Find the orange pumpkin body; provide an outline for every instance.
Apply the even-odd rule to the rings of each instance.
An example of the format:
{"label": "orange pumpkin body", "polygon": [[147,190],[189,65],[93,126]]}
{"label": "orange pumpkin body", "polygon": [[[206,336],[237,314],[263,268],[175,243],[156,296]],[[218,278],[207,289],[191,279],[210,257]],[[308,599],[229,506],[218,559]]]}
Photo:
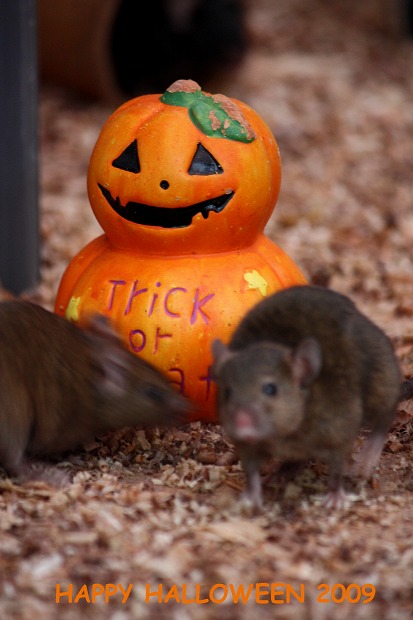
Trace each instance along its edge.
{"label": "orange pumpkin body", "polygon": [[[290,258],[262,233],[275,204],[279,191],[281,170],[278,149],[271,131],[255,111],[245,104],[219,96],[215,98],[202,92],[193,81],[179,81],[163,95],[141,96],[126,103],[114,112],[103,127],[91,157],[88,175],[88,192],[93,211],[105,233],[82,249],[69,265],[61,281],[54,311],[81,324],[83,316],[94,310],[107,315],[133,351],[162,370],[176,386],[197,404],[196,418],[215,421],[215,390],[210,371],[211,358],[210,345],[215,337],[227,341],[243,315],[264,296],[291,285],[305,283],[305,278]],[[227,138],[226,130],[236,136]]]}

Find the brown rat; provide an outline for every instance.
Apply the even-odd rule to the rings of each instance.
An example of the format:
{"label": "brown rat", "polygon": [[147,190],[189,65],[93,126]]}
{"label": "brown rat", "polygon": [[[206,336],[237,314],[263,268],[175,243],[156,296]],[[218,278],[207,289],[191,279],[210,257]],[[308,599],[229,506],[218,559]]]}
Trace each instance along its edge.
{"label": "brown rat", "polygon": [[25,457],[44,457],[57,455],[75,448],[98,434],[126,426],[169,426],[184,423],[190,410],[189,401],[175,391],[158,371],[125,348],[104,317],[95,315],[84,330],[39,306],[26,301],[17,300],[0,302],[0,464],[11,474],[16,475],[25,471]]}
{"label": "brown rat", "polygon": [[401,371],[391,343],[382,330],[361,313],[350,299],[334,291],[312,286],[295,286],[276,293],[256,305],[243,319],[233,335],[228,347],[218,340],[213,343],[214,366],[213,371],[218,387],[218,405],[220,420],[225,430],[238,449],[247,480],[246,498],[256,509],[262,506],[260,466],[266,458],[275,457],[287,466],[310,459],[319,459],[329,464],[329,491],[325,502],[327,506],[342,507],[344,500],[342,478],[345,461],[350,454],[356,437],[362,428],[371,430],[361,453],[360,468],[366,477],[370,476],[379,459],[388,429],[393,419],[400,396]]}

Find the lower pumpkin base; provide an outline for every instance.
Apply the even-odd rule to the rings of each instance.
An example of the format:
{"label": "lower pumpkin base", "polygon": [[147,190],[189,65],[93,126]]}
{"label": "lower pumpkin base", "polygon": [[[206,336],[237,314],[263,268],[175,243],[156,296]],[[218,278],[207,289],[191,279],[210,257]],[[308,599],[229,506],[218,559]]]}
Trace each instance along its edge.
{"label": "lower pumpkin base", "polygon": [[98,242],[99,251],[94,259],[85,263],[83,271],[79,266],[84,259],[84,253],[80,252],[64,274],[56,301],[56,311],[82,326],[82,319],[90,313],[99,312],[107,316],[130,350],[162,371],[174,387],[194,402],[193,420],[217,422],[216,399],[216,387],[213,381],[211,369],[212,362],[211,343],[218,338],[227,343],[241,319],[249,309],[268,295],[293,284],[305,284],[305,278],[285,253],[263,236],[254,245],[241,251],[218,254],[177,257],[149,257],[113,248],[103,236]]}

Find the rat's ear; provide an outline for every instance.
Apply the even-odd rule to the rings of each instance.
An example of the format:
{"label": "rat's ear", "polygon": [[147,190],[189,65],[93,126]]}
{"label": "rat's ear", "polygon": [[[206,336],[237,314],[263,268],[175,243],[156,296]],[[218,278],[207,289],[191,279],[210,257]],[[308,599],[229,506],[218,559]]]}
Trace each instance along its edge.
{"label": "rat's ear", "polygon": [[218,372],[221,367],[233,354],[228,347],[219,339],[216,339],[212,342],[211,349],[214,360],[213,369]]}
{"label": "rat's ear", "polygon": [[292,372],[294,380],[302,387],[308,387],[315,379],[318,375],[321,369],[322,363],[322,352],[319,344],[314,338],[306,338],[300,342],[293,352],[292,367]]}

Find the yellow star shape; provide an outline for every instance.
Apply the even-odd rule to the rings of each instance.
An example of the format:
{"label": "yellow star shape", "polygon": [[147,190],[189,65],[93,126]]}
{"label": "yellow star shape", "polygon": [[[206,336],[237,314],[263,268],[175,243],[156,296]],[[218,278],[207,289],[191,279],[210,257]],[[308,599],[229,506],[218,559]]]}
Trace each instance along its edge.
{"label": "yellow star shape", "polygon": [[78,307],[81,297],[71,297],[67,306],[65,314],[66,318],[70,321],[77,322],[79,318]]}
{"label": "yellow star shape", "polygon": [[259,290],[262,296],[266,296],[268,284],[264,277],[260,275],[258,271],[254,270],[244,274],[244,278],[248,284],[250,289],[255,290]]}

